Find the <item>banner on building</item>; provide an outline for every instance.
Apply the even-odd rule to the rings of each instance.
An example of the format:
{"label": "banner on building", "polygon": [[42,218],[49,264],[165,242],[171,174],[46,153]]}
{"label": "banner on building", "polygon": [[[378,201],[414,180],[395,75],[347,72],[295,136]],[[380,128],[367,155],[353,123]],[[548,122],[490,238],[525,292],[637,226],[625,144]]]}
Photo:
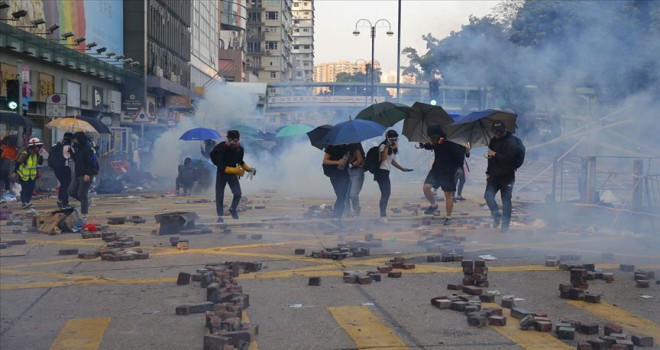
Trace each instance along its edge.
{"label": "banner on building", "polygon": [[67,109],[67,94],[51,94],[46,99],[46,117],[65,117]]}
{"label": "banner on building", "polygon": [[166,97],[166,107],[169,108],[188,108],[186,109],[192,108],[192,101],[191,97],[182,95],[172,95]]}

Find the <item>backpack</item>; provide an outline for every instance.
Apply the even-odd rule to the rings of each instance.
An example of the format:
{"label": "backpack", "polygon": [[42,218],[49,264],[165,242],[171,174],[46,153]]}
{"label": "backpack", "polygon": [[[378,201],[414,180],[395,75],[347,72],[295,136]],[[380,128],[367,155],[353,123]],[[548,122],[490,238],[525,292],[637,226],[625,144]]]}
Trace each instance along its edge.
{"label": "backpack", "polygon": [[518,138],[514,136],[511,136],[512,139],[515,146],[515,153],[514,155],[512,164],[515,170],[516,170],[522,166],[524,162],[526,149],[525,148],[522,141]]}
{"label": "backpack", "polygon": [[370,172],[374,175],[380,166],[380,160],[379,147],[375,146],[368,150],[364,163],[363,169]]}
{"label": "backpack", "polygon": [[92,152],[92,166],[90,170],[91,174],[95,176],[99,174],[100,168],[97,153],[94,149],[95,148],[91,148]]}
{"label": "backpack", "polygon": [[64,167],[66,164],[66,159],[64,158],[63,149],[64,144],[61,142],[59,142],[52,147],[51,147],[50,151],[48,155],[48,164],[52,169]]}

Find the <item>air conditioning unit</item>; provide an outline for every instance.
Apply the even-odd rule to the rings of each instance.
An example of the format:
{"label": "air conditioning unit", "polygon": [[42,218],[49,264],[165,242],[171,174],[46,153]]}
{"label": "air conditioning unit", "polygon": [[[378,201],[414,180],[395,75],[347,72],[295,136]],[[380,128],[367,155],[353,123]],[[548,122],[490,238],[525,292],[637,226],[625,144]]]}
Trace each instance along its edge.
{"label": "air conditioning unit", "polygon": [[163,70],[162,68],[158,66],[154,66],[154,75],[159,77],[163,77]]}
{"label": "air conditioning unit", "polygon": [[170,81],[176,82],[178,77],[177,76],[177,75],[171,72],[169,72],[167,76],[167,79],[172,80]]}

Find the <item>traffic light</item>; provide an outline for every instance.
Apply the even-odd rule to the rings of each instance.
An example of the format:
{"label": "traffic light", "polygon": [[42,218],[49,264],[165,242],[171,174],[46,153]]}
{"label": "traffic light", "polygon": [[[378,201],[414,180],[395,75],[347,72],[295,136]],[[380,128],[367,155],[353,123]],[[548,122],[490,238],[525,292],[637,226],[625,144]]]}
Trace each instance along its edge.
{"label": "traffic light", "polygon": [[19,92],[20,86],[19,81],[15,79],[11,80],[7,80],[6,83],[7,99],[6,97],[7,104],[7,108],[13,111],[17,110],[20,102],[20,90]]}

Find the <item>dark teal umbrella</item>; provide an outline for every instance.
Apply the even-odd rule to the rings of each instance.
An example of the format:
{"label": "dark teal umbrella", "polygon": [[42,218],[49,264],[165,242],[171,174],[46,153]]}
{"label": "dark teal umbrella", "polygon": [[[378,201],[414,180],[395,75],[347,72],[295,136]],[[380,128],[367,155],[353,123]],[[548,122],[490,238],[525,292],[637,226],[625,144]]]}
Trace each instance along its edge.
{"label": "dark teal umbrella", "polygon": [[279,138],[303,135],[314,129],[311,125],[301,124],[292,124],[282,128],[276,133],[275,137]]}
{"label": "dark teal umbrella", "polygon": [[379,103],[373,104],[359,112],[355,118],[359,120],[368,120],[373,121],[386,127],[390,127],[394,125],[398,122],[409,116],[411,112],[411,107],[403,104],[388,102],[383,102]]}

